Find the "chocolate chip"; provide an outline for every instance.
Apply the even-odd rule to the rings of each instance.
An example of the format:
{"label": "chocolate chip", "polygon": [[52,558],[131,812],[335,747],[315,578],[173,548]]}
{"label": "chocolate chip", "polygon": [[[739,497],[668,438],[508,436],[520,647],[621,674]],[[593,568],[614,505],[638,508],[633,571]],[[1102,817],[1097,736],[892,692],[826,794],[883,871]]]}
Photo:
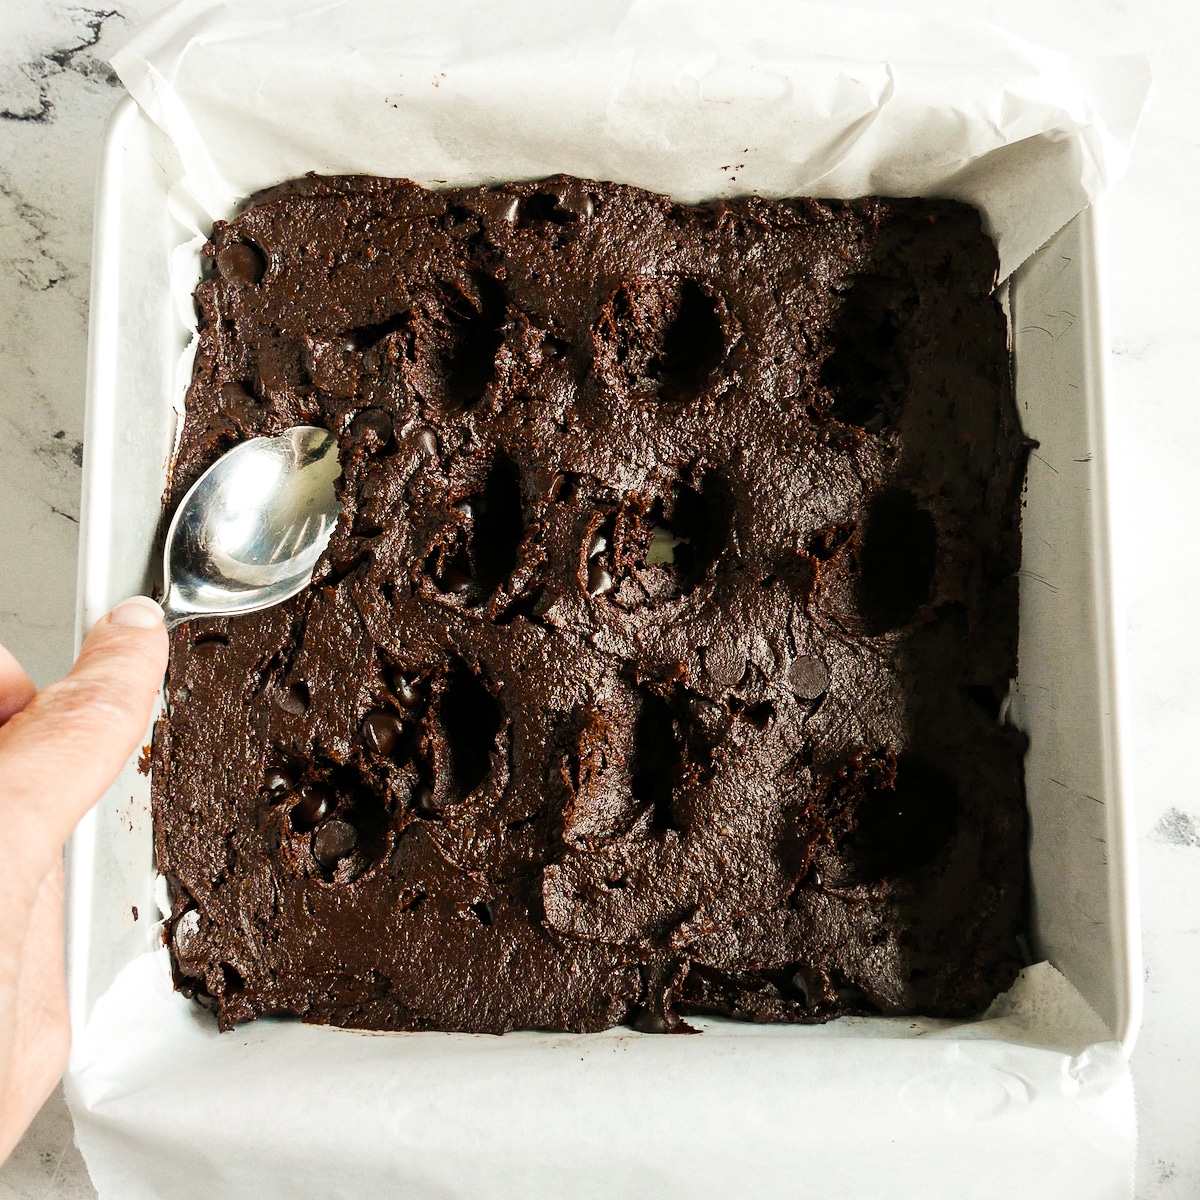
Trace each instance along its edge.
{"label": "chocolate chip", "polygon": [[596,531],[590,538],[587,549],[587,558],[592,559],[606,550],[608,545],[607,539],[601,531]]}
{"label": "chocolate chip", "polygon": [[823,873],[820,868],[814,865],[809,871],[805,882],[814,887],[822,887],[824,880]]}
{"label": "chocolate chip", "polygon": [[732,688],[740,681],[745,673],[747,664],[745,656],[733,635],[727,633],[723,635],[718,633],[704,652],[703,659],[706,674],[713,684],[720,689]]}
{"label": "chocolate chip", "polygon": [[434,803],[433,791],[426,785],[421,784],[412,792],[412,801],[414,810],[422,817],[428,817],[435,816],[438,811]]}
{"label": "chocolate chip", "polygon": [[414,431],[413,437],[419,450],[430,458],[437,456],[438,444],[436,435],[433,430],[427,427],[421,427]]}
{"label": "chocolate chip", "polygon": [[220,410],[235,420],[244,421],[259,409],[257,398],[253,394],[243,383],[230,382],[222,385],[220,389]]}
{"label": "chocolate chip", "polygon": [[577,476],[570,472],[558,472],[553,476],[547,495],[548,499],[561,503],[570,503],[576,497],[578,489]]}
{"label": "chocolate chip", "polygon": [[590,219],[594,213],[594,203],[590,194],[574,189],[565,189],[559,199],[559,206],[579,219],[584,220]]}
{"label": "chocolate chip", "polygon": [[403,730],[402,722],[394,714],[380,710],[368,714],[361,725],[361,734],[363,741],[370,750],[381,755],[390,755],[398,744]]}
{"label": "chocolate chip", "polygon": [[587,590],[589,596],[593,597],[610,592],[614,586],[611,574],[599,563],[593,562],[589,564]]}
{"label": "chocolate chip", "polygon": [[443,592],[455,594],[461,594],[467,591],[471,584],[470,576],[455,566],[450,566],[445,570],[440,579],[440,587]]}
{"label": "chocolate chip", "polygon": [[189,956],[196,948],[200,924],[200,915],[197,909],[188,909],[175,923],[172,930],[172,939],[177,955],[184,957]]}
{"label": "chocolate chip", "polygon": [[728,714],[722,706],[711,700],[703,697],[694,697],[690,699],[688,707],[697,731],[701,734],[705,741],[714,742],[720,739],[729,728],[730,720]]}
{"label": "chocolate chip", "polygon": [[670,1032],[670,1024],[664,1015],[649,1009],[641,1009],[633,1021],[631,1026],[637,1031],[649,1034],[665,1034]]}
{"label": "chocolate chip", "polygon": [[265,262],[261,254],[253,247],[244,243],[236,243],[222,249],[216,256],[217,267],[223,279],[239,285],[255,285],[261,280],[265,272]]}
{"label": "chocolate chip", "polygon": [[328,789],[320,784],[306,784],[299,789],[297,802],[292,810],[292,822],[296,828],[305,828],[313,826],[327,817],[334,807],[334,798]]}
{"label": "chocolate chip", "polygon": [[349,430],[352,437],[361,441],[369,447],[383,447],[392,439],[393,425],[392,417],[385,411],[377,407],[368,407],[358,412],[351,421]]}
{"label": "chocolate chip", "polygon": [[310,696],[307,686],[302,682],[289,688],[287,692],[280,696],[277,701],[278,705],[283,711],[296,716],[302,716],[307,712],[310,702]]}
{"label": "chocolate chip", "polygon": [[787,671],[788,683],[797,696],[807,699],[817,699],[826,692],[829,682],[829,675],[824,663],[818,658],[811,656],[801,656],[791,663]]}
{"label": "chocolate chip", "polygon": [[357,845],[358,835],[354,827],[346,821],[335,818],[325,822],[314,834],[312,844],[313,855],[323,867],[330,868],[353,851]]}
{"label": "chocolate chip", "polygon": [[296,783],[295,774],[286,768],[272,768],[267,770],[264,776],[264,785],[267,791],[275,795],[281,795],[292,790]]}
{"label": "chocolate chip", "polygon": [[380,356],[377,350],[371,349],[363,353],[362,358],[362,365],[364,370],[370,372],[377,371],[380,365]]}
{"label": "chocolate chip", "polygon": [[421,689],[414,682],[398,671],[391,676],[391,690],[396,700],[403,708],[410,709],[416,707],[422,699]]}
{"label": "chocolate chip", "polygon": [[228,639],[220,635],[214,635],[205,637],[199,637],[192,643],[192,653],[207,658],[211,657],[228,644]]}
{"label": "chocolate chip", "polygon": [[807,1009],[810,1004],[810,987],[806,972],[798,971],[791,977],[791,986],[801,1004]]}

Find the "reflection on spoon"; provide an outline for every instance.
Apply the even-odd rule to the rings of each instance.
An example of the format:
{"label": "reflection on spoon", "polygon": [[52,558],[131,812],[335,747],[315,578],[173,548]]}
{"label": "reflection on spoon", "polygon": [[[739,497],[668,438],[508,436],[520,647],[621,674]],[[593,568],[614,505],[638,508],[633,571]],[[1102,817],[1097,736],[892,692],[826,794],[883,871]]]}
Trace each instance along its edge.
{"label": "reflection on spoon", "polygon": [[341,508],[333,486],[340,473],[336,438],[325,429],[298,425],[275,437],[255,438],[240,444],[211,466],[184,496],[169,526],[164,557],[164,608],[169,629],[195,617],[243,614],[269,607],[296,594],[309,584],[317,560],[326,547]]}

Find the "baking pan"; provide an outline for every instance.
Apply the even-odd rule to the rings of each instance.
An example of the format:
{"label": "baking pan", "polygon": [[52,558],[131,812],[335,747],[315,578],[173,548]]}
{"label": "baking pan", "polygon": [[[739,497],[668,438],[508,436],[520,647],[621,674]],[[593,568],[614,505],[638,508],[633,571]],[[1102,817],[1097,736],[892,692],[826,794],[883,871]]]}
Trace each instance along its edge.
{"label": "baking pan", "polygon": [[[1109,562],[1103,334],[1098,215],[1090,208],[1075,218],[1017,271],[1007,286],[1012,325],[1016,396],[1025,431],[1039,443],[1030,460],[1025,499],[1021,604],[1020,674],[1012,690],[1007,716],[1031,737],[1026,773],[1030,825],[1031,906],[1027,935],[1032,957],[1056,966],[1099,1015],[1126,1056],[1132,1048],[1140,1016],[1140,958],[1131,820],[1122,773],[1119,670],[1113,626],[1114,596]],[[113,116],[103,148],[95,226],[78,603],[80,633],[125,595],[149,590],[159,575],[152,555],[181,396],[186,385],[190,315],[171,299],[171,263],[198,250],[192,214],[178,209],[179,165],[163,133],[127,99]],[[80,1038],[114,980],[161,944],[147,781],[132,764],[80,827],[69,848],[68,981],[73,1027]],[[732,1051],[804,1070],[797,1049],[838,1040],[848,1068],[873,1044],[882,1073],[889,1069],[883,1049],[893,1037],[922,1054],[913,1038],[947,1023],[862,1018],[823,1027],[740,1027],[731,1022],[703,1021],[704,1038],[648,1039],[623,1031],[586,1038],[519,1034],[488,1042],[459,1035],[391,1035],[420,1039],[430,1090],[464,1070],[489,1080],[510,1053],[528,1070],[557,1071],[546,1064],[591,1061],[598,1047],[618,1046],[659,1073],[675,1071],[676,1096],[695,1096],[698,1085],[719,1088]],[[359,1061],[366,1036],[298,1027],[338,1061]],[[239,1054],[239,1034],[213,1041],[217,1057]],[[759,1078],[749,1056],[738,1069],[746,1079]],[[746,1152],[771,1156],[773,1148],[746,1146]],[[996,1037],[984,1021],[978,1038]],[[472,1155],[459,1145],[467,1171]]]}

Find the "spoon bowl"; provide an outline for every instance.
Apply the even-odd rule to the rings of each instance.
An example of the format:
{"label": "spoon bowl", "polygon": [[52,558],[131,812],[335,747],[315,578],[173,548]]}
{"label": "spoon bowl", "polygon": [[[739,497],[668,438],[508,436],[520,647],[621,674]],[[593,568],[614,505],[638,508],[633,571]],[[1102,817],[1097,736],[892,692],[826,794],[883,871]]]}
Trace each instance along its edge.
{"label": "spoon bowl", "polygon": [[297,594],[310,583],[315,564],[328,543],[341,508],[333,487],[340,473],[336,438],[326,429],[298,425],[274,437],[253,438],[236,446],[205,471],[180,502],[168,529],[164,559],[164,608],[169,629],[194,618],[243,614],[270,607]]}

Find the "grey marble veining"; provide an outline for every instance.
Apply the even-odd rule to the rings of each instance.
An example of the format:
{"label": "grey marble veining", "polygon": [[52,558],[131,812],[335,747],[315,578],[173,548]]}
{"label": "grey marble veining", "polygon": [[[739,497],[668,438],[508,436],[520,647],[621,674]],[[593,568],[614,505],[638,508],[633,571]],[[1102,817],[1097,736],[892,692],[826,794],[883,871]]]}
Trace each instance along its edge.
{"label": "grey marble veining", "polygon": [[0,488],[0,639],[20,657],[40,685],[62,674],[70,664],[78,529],[92,201],[100,130],[121,89],[105,60],[125,36],[128,21],[142,19],[156,5],[139,2],[120,11],[65,8],[48,0],[0,0],[0,281]]}
{"label": "grey marble veining", "polygon": [[[1106,201],[1111,362],[1110,381],[1116,400],[1111,438],[1117,505],[1115,547],[1138,824],[1146,966],[1146,1013],[1134,1063],[1140,1128],[1137,1200],[1191,1200],[1200,1195],[1200,1031],[1194,1008],[1200,989],[1200,801],[1188,759],[1200,721],[1200,639],[1194,634],[1200,577],[1196,475],[1200,474],[1200,406],[1194,399],[1200,319],[1193,296],[1200,234],[1193,212],[1200,185],[1194,57],[1200,38],[1200,11],[1188,0],[1134,6],[1122,0],[871,0],[866,6],[985,19],[1051,46],[1116,53],[1138,48],[1150,54],[1157,85],[1128,174]],[[121,91],[105,62],[133,24],[160,8],[159,0],[133,0],[116,9],[67,8],[53,0],[0,0],[0,513],[0,636],[42,685],[63,673],[71,662],[93,189],[100,133]],[[0,1200],[93,1196],[59,1092],[0,1172]]]}

